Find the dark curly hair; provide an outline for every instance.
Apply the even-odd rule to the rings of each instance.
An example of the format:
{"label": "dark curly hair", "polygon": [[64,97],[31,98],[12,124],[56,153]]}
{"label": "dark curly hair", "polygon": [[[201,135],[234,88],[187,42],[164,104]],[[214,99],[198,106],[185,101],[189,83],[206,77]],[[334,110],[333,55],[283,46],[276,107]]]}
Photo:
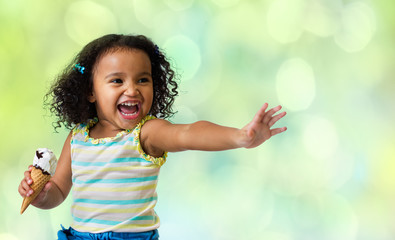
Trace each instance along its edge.
{"label": "dark curly hair", "polygon": [[[175,98],[178,94],[175,78],[175,72],[171,69],[170,64],[166,58],[156,45],[148,38],[142,35],[133,35],[109,34],[92,41],[83,48],[74,58],[61,74],[57,76],[56,80],[44,98],[44,105],[49,108],[50,112],[57,117],[57,121],[53,123],[55,130],[63,125],[69,129],[73,128],[76,124],[85,122],[98,116],[96,110],[94,103],[88,102],[88,97],[91,93],[93,80],[93,70],[98,60],[107,53],[121,49],[139,49],[144,51],[150,58],[152,68],[153,88],[154,95],[152,105],[149,114],[159,118],[168,118],[174,115],[172,108]],[[85,68],[83,74],[74,68],[76,63]]]}

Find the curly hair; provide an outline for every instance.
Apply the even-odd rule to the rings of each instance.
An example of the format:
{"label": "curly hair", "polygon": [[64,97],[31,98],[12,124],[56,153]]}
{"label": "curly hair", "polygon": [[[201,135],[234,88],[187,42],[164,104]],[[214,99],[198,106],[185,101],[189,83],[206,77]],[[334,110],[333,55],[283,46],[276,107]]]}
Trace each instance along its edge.
{"label": "curly hair", "polygon": [[[151,62],[153,85],[153,102],[149,114],[159,118],[168,118],[174,115],[172,108],[175,98],[178,94],[177,88],[178,86],[175,80],[175,73],[171,68],[170,63],[156,45],[148,38],[142,35],[133,35],[109,34],[92,41],[83,48],[66,67],[61,74],[57,76],[54,83],[44,98],[44,105],[49,108],[50,112],[56,116],[58,120],[52,124],[55,130],[63,125],[68,129],[72,129],[75,124],[82,123],[97,117],[96,109],[94,103],[88,102],[88,96],[92,93],[93,73],[94,67],[99,59],[106,54],[112,51],[127,49],[137,49],[142,50],[148,55]],[[83,73],[73,69],[76,63],[85,68]]]}

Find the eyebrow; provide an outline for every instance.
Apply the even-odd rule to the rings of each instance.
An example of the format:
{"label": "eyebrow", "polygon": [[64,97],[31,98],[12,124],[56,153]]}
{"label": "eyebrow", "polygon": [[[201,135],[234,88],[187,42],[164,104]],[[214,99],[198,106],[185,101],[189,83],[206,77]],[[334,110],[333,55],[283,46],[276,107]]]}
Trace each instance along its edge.
{"label": "eyebrow", "polygon": [[[105,75],[105,79],[106,79],[116,76],[123,76],[127,75],[123,72],[115,72],[111,73],[106,76]],[[148,72],[142,72],[137,75],[138,76],[143,76],[147,75],[151,77],[152,77],[152,74]]]}
{"label": "eyebrow", "polygon": [[139,75],[139,76],[148,75],[148,76],[152,76],[153,75],[149,72],[141,72]]}

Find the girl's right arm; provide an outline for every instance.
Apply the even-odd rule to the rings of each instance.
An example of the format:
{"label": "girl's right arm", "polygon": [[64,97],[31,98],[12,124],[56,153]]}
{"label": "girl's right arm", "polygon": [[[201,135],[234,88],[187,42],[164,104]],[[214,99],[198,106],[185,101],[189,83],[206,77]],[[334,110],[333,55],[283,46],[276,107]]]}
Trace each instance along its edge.
{"label": "girl's right arm", "polygon": [[[71,132],[67,138],[64,144],[62,152],[59,158],[55,174],[45,186],[40,194],[36,198],[32,203],[32,205],[38,208],[44,209],[48,209],[53,208],[57,206],[63,202],[66,198],[70,190],[72,185],[71,162],[70,144],[71,138]],[[19,186],[18,190],[21,196],[24,197],[30,196],[34,191],[30,188],[31,183],[32,185],[31,172],[32,166],[30,166],[28,171],[25,171],[24,178]]]}
{"label": "girl's right arm", "polygon": [[156,119],[148,121],[142,126],[140,138],[144,151],[150,155],[155,157],[162,156],[164,152],[175,152],[187,150],[220,151],[244,147],[245,148],[253,148],[258,146],[269,139],[273,136],[283,132],[287,129],[286,127],[278,128],[272,128],[275,123],[286,115],[286,111],[275,115],[282,107],[278,106],[268,110],[268,105],[266,102],[258,111],[253,119],[241,129],[223,126],[218,125],[207,121],[200,121],[190,124],[174,124],[162,119]]}

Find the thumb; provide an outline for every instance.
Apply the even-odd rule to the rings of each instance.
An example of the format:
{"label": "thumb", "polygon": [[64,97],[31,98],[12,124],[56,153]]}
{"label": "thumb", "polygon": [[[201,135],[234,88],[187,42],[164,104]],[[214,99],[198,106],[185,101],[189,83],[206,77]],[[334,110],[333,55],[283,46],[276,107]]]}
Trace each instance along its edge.
{"label": "thumb", "polygon": [[49,191],[52,186],[52,182],[50,181],[48,181],[44,187],[42,191],[45,192]]}
{"label": "thumb", "polygon": [[46,198],[48,192],[51,188],[53,183],[50,181],[48,181],[45,185],[41,192],[38,195],[33,201],[31,204],[34,206],[35,206],[41,202]]}
{"label": "thumb", "polygon": [[251,139],[255,137],[255,131],[251,129],[250,129],[248,130],[247,131],[247,136]]}

